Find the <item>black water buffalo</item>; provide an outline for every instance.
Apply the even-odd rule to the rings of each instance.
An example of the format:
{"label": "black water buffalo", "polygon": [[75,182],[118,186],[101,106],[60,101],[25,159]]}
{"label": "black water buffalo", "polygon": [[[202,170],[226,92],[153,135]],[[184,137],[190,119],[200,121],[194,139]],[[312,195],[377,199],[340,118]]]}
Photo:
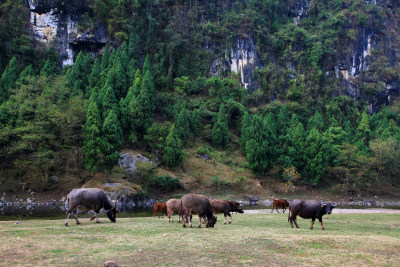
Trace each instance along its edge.
{"label": "black water buffalo", "polygon": [[[335,203],[327,203],[317,200],[304,200],[296,199],[290,202],[289,208],[289,212],[288,221],[290,221],[291,226],[293,229],[293,221],[298,229],[299,228],[296,219],[297,215],[305,219],[312,219],[311,225],[310,229],[312,229],[316,218],[318,218],[323,231],[324,229],[322,220],[322,216],[326,214],[331,214],[332,210],[337,204]],[[292,213],[292,215],[289,214]]]}
{"label": "black water buffalo", "polygon": [[65,225],[68,226],[68,222],[69,216],[73,213],[77,224],[80,224],[77,217],[77,210],[79,209],[85,211],[94,210],[96,214],[90,219],[91,221],[96,218],[96,222],[99,223],[98,216],[101,209],[108,210],[107,215],[111,222],[116,222],[116,205],[114,206],[108,199],[104,191],[100,189],[96,188],[81,188],[77,189],[73,189],[67,196],[68,206],[68,210],[66,214],[67,215]]}
{"label": "black water buffalo", "polygon": [[187,218],[189,222],[190,227],[192,227],[191,219],[192,219],[191,215],[194,213],[199,215],[199,229],[201,226],[201,218],[207,217],[207,222],[206,227],[213,227],[217,220],[213,213],[212,207],[208,198],[204,196],[195,194],[186,194],[181,199],[181,214],[183,214],[183,227],[186,227],[185,223]]}

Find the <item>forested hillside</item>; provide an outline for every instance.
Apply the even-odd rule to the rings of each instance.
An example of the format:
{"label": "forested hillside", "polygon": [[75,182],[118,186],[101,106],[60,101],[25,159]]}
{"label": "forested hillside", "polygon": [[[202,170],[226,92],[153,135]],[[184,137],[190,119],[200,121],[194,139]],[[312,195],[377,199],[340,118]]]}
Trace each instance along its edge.
{"label": "forested hillside", "polygon": [[[153,186],[169,191],[181,186],[188,191],[193,189],[190,180],[182,181],[182,177],[193,177],[193,183],[200,186],[242,190],[250,175],[256,180],[280,179],[282,183],[317,187],[324,183],[334,192],[353,194],[400,186],[400,105],[399,100],[400,2],[393,0],[366,1],[362,0],[254,0],[240,1],[210,0],[114,0],[28,1],[4,0],[0,5],[0,186],[5,190],[19,190],[21,184],[36,190],[51,189],[51,176],[80,177],[85,181],[97,176],[113,179],[123,172],[117,166],[121,151],[140,151],[158,164],[157,168],[142,163],[140,175],[129,180],[138,193],[147,193],[146,188]],[[202,157],[211,160],[218,170],[206,181],[196,180],[196,173],[201,171]]]}

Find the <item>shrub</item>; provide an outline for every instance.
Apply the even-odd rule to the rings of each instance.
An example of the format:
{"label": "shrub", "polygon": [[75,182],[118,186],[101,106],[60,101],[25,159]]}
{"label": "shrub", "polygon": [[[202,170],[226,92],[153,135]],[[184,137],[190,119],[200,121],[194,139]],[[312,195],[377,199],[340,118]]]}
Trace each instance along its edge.
{"label": "shrub", "polygon": [[166,176],[161,176],[155,177],[153,178],[153,182],[155,186],[161,189],[165,192],[170,192],[176,189],[178,189],[182,187],[179,178],[175,178],[168,175],[164,175]]}

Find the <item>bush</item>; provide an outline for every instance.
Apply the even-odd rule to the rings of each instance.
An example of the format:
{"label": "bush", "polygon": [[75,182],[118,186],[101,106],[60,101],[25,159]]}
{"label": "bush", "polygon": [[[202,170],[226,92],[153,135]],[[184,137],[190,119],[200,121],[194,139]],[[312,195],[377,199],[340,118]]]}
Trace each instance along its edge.
{"label": "bush", "polygon": [[147,162],[136,162],[135,167],[136,165],[136,171],[134,175],[133,180],[130,182],[134,182],[146,186],[150,184],[156,172],[156,167],[153,163]]}
{"label": "bush", "polygon": [[182,187],[179,178],[175,178],[168,175],[164,175],[166,176],[160,176],[153,178],[153,182],[155,186],[161,189],[165,192],[170,192],[176,189],[178,189]]}

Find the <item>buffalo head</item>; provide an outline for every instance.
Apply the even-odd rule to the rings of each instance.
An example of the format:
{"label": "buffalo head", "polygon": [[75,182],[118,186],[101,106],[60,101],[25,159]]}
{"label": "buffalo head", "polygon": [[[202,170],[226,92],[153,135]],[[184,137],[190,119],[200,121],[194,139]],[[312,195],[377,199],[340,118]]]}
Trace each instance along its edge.
{"label": "buffalo head", "polygon": [[240,207],[240,203],[235,201],[230,201],[231,207],[232,205],[232,209],[231,211],[233,212],[244,213],[244,212],[241,206]]}
{"label": "buffalo head", "polygon": [[217,217],[215,216],[211,217],[213,218],[209,218],[208,217],[206,227],[209,228],[207,227],[212,227],[212,229],[217,221]]}
{"label": "buffalo head", "polygon": [[116,222],[116,216],[117,210],[115,206],[114,207],[110,209],[107,213],[107,215],[111,222]]}
{"label": "buffalo head", "polygon": [[324,210],[326,214],[331,214],[332,211],[335,206],[337,206],[337,203],[333,202],[333,203],[330,202],[326,203],[321,201],[321,206]]}

